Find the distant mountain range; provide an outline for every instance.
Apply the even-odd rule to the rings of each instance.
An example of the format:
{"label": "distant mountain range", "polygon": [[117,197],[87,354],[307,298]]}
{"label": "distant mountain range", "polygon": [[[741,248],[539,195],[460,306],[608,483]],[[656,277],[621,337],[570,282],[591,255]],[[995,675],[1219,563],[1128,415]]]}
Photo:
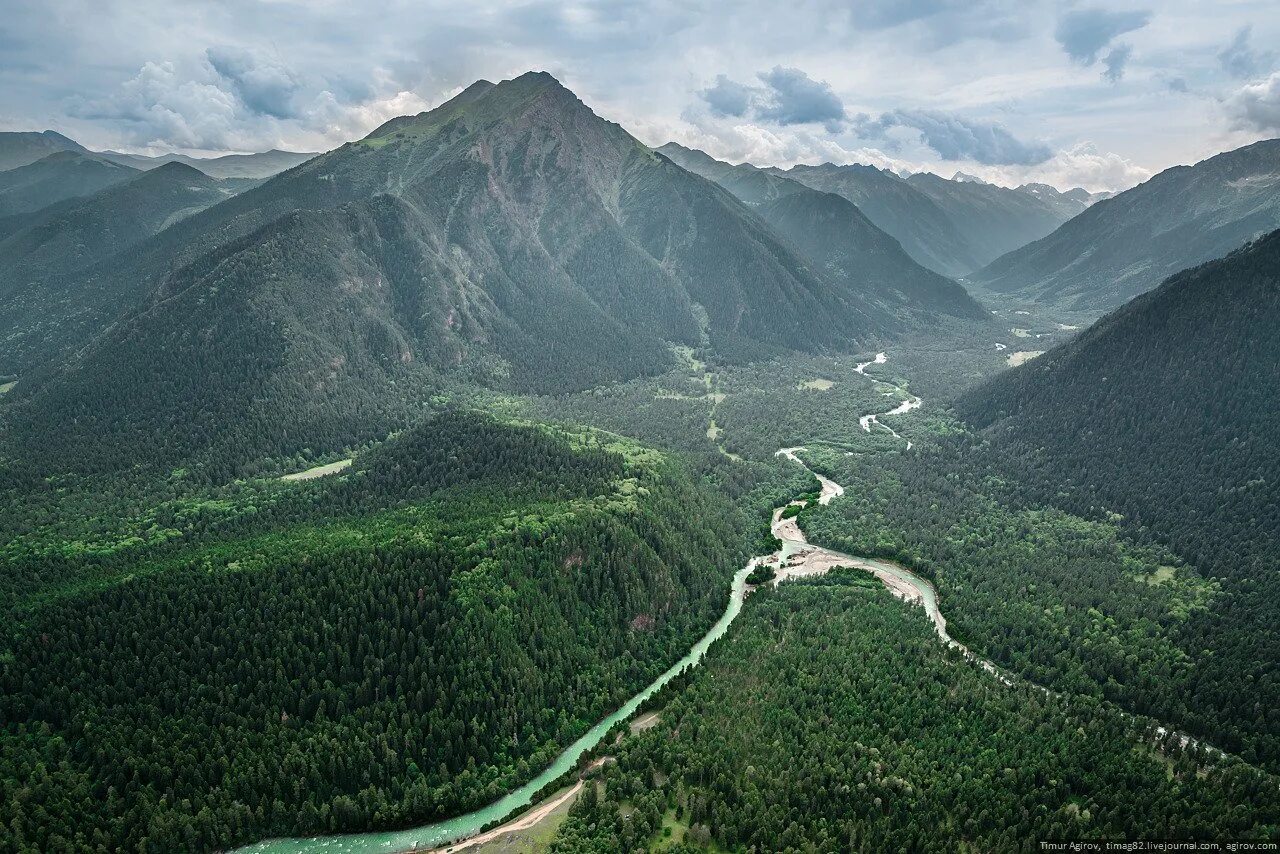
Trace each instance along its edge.
{"label": "distant mountain range", "polygon": [[95,155],[101,159],[140,170],[152,169],[170,162],[177,162],[194,167],[214,178],[233,178],[264,179],[315,157],[315,152],[292,152],[276,150],[250,154],[227,155],[209,158],[199,158],[173,153],[156,156],[148,156],[111,151],[93,152],[72,139],[51,130],[39,132],[0,132],[0,171],[10,170],[33,163],[57,152],[73,152],[84,155]]}
{"label": "distant mountain range", "polygon": [[902,248],[899,242],[872,223],[855,204],[838,195],[818,191],[792,179],[747,164],[735,165],[720,162],[701,152],[670,143],[656,150],[689,171],[715,181],[750,206],[818,270],[905,312],[926,310],[961,318],[987,320],[987,312],[958,284],[916,263]]}
{"label": "distant mountain range", "polygon": [[1072,311],[1100,314],[1150,289],[1175,272],[1221,256],[1280,225],[1280,140],[1267,140],[1218,155],[1191,166],[1179,166],[1164,171],[1140,185],[1090,207],[1045,238],[1015,250],[967,278],[982,288],[1018,299]]}
{"label": "distant mountain range", "polygon": [[1064,193],[1044,184],[1031,184],[1012,189],[997,186],[964,174],[948,179],[926,172],[905,177],[866,164],[797,166],[787,170],[721,162],[700,151],[669,142],[657,150],[683,166],[721,184],[749,204],[759,204],[795,190],[792,182],[840,196],[853,203],[878,228],[894,238],[914,261],[945,276],[959,277],[978,269],[1006,252],[1044,236],[1103,196],[1077,188]]}
{"label": "distant mountain range", "polygon": [[949,180],[929,173],[917,173],[905,178],[873,166],[824,164],[819,166],[796,166],[781,173],[816,189],[837,193],[858,205],[874,223],[899,240],[916,261],[944,275],[959,277],[978,269],[1008,250],[1044,236],[1089,205],[1093,197],[1079,189],[1063,193],[1043,184],[1010,189],[970,179],[962,181]]}
{"label": "distant mountain range", "polygon": [[181,163],[170,163],[146,173],[112,165],[129,173],[129,178],[90,195],[70,198],[28,214],[0,220],[0,304],[6,309],[0,313],[0,364],[15,374],[81,345],[116,318],[121,310],[122,296],[118,289],[97,287],[102,278],[88,272],[124,255],[139,243],[180,220],[230,197],[238,189]]}
{"label": "distant mountain range", "polygon": [[33,163],[56,152],[69,151],[85,154],[91,153],[77,142],[51,130],[39,132],[0,132],[0,171],[13,169]]}
{"label": "distant mountain range", "polygon": [[[828,230],[834,248],[817,264],[724,189],[658,156],[615,124],[602,120],[550,76],[539,72],[495,85],[482,80],[431,112],[394,119],[370,134],[166,228],[119,258],[97,264],[61,288],[114,296],[116,315],[96,314],[103,333],[71,360],[27,375],[10,396],[21,410],[18,438],[43,442],[53,424],[67,425],[45,448],[116,465],[186,456],[218,444],[221,460],[274,454],[384,434],[389,420],[403,419],[442,375],[518,391],[563,392],[663,371],[674,365],[671,344],[712,348],[722,359],[753,359],[784,351],[865,348],[950,314],[978,324],[988,318],[957,284],[918,268],[847,203],[828,198],[819,210],[775,210],[774,223],[811,222]],[[881,272],[863,272],[861,254],[874,259]],[[165,447],[141,437],[169,436]]]}
{"label": "distant mountain range", "polygon": [[129,180],[139,174],[137,170],[92,155],[71,151],[59,151],[40,160],[0,173],[0,218],[33,212],[66,199],[88,195],[109,186]]}
{"label": "distant mountain range", "polygon": [[209,158],[197,158],[173,153],[152,157],[111,151],[99,152],[100,157],[143,170],[153,169],[166,164],[175,162],[193,167],[212,177],[224,179],[234,178],[263,179],[298,165],[319,155],[315,152],[293,152],[273,149],[265,152],[246,154],[235,154]]}

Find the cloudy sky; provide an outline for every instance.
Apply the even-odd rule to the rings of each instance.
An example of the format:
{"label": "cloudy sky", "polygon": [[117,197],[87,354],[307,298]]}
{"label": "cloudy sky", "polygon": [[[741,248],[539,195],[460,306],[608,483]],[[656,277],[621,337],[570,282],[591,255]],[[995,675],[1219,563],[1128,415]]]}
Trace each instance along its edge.
{"label": "cloudy sky", "polygon": [[959,170],[1008,184],[1031,180],[1092,189],[1123,189],[1168,166],[1189,162],[1280,132],[1280,7],[1272,0],[1168,0],[1140,3],[1015,0],[791,0],[787,2],[445,2],[441,0],[218,0],[0,0],[0,130],[57,129],[93,148],[201,153],[283,149],[322,150],[360,136],[388,118],[433,107],[477,78],[504,79],[534,68],[551,72],[596,110],[653,146],[672,139],[730,160],[782,165],[830,160],[951,173]]}

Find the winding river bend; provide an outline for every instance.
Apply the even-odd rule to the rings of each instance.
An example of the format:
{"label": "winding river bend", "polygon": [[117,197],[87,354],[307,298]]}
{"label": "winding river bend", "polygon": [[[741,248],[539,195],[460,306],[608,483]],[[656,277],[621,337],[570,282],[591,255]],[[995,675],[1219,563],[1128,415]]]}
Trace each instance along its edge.
{"label": "winding river bend", "polygon": [[[889,397],[896,393],[906,395],[899,405],[885,412],[860,416],[859,423],[864,432],[870,433],[873,426],[878,426],[900,440],[904,437],[878,419],[883,417],[903,415],[923,405],[923,400],[892,384],[871,377],[872,381],[879,387],[890,389],[884,393]],[[880,351],[872,360],[857,364],[854,371],[859,374],[865,376],[867,367],[888,363],[887,354]],[[906,449],[911,450],[913,443],[906,439]]]}
{"label": "winding river bend", "polygon": [[[895,595],[924,607],[943,641],[963,649],[946,634],[946,623],[938,608],[934,586],[898,564],[855,557],[810,545],[794,519],[780,519],[786,505],[775,509],[771,529],[783,545],[775,554],[755,557],[733,576],[728,604],[721,617],[687,654],[612,714],[602,720],[560,754],[550,766],[527,783],[486,807],[442,822],[404,830],[343,835],[270,839],[237,849],[236,854],[361,854],[366,851],[399,854],[450,845],[481,833],[484,827],[528,808],[539,791],[575,767],[582,756],[598,744],[614,725],[629,718],[642,704],[679,673],[698,664],[711,645],[722,636],[739,613],[747,592],[746,578],[759,563],[769,564],[777,569],[775,584],[785,579],[823,573],[835,566],[856,566],[875,574]],[[808,469],[821,482],[820,504],[825,505],[845,493],[841,485],[811,470],[798,455],[805,448],[783,448],[776,453]],[[885,363],[887,357],[882,352],[871,361],[857,366],[854,371],[863,375],[868,365]],[[911,405],[902,404],[884,415],[903,413],[920,405],[918,398],[911,397]]]}
{"label": "winding river bend", "polygon": [[[745,579],[756,566],[762,564],[775,568],[775,585],[788,579],[822,574],[838,566],[858,567],[876,576],[893,594],[924,609],[940,639],[1005,684],[1012,685],[1014,681],[993,663],[976,655],[949,635],[933,584],[897,563],[849,555],[810,544],[794,518],[781,518],[786,507],[804,502],[793,501],[774,510],[770,529],[783,545],[773,554],[754,557],[733,576],[728,604],[721,617],[687,654],[636,695],[564,750],[548,768],[524,785],[482,809],[441,822],[405,830],[344,835],[272,839],[237,849],[236,854],[351,854],[370,852],[397,854],[438,848],[445,852],[453,850],[451,845],[481,834],[486,826],[515,816],[530,806],[536,793],[575,767],[585,753],[597,745],[614,725],[629,718],[640,706],[683,670],[697,665],[714,642],[723,636],[740,611],[749,589]],[[811,469],[799,455],[805,447],[781,448],[776,454],[806,468],[822,484],[817,503],[825,505],[844,494],[843,486]],[[921,405],[920,398],[908,395],[908,399],[883,415],[900,415]],[[516,829],[519,822],[537,819],[530,813],[498,828],[494,835]],[[874,360],[856,366],[855,371],[862,375],[871,364],[884,364],[888,358],[881,352]],[[873,423],[898,436],[873,415],[863,417],[863,428],[869,432]],[[576,794],[580,784],[556,799],[555,806]],[[1184,734],[1182,743],[1197,743]],[[903,393],[897,386],[875,381]]]}

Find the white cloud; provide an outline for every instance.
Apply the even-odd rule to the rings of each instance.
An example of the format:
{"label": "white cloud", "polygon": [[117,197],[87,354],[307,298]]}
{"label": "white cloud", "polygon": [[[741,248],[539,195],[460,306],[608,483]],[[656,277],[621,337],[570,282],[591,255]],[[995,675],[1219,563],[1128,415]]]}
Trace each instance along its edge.
{"label": "white cloud", "polygon": [[187,149],[233,149],[239,143],[237,113],[240,108],[235,95],[214,84],[195,80],[178,73],[172,62],[148,62],[114,94],[96,101],[73,104],[73,113],[83,118],[117,120],[132,144],[145,147],[166,146]]}
{"label": "white cloud", "polygon": [[1228,97],[1223,104],[1234,129],[1267,133],[1280,133],[1280,72],[1276,72],[1264,79],[1244,86]]}
{"label": "white cloud", "polygon": [[314,107],[307,112],[306,117],[308,123],[316,133],[326,140],[336,140],[343,141],[364,136],[373,129],[393,118],[420,113],[431,108],[432,104],[413,92],[403,91],[384,97],[357,104],[343,104],[331,93],[326,91],[321,93]]}
{"label": "white cloud", "polygon": [[1150,178],[1153,172],[1115,153],[1100,151],[1094,143],[1084,142],[1058,152],[1046,161],[1031,168],[999,168],[986,170],[984,177],[996,183],[1011,186],[1030,182],[1045,183],[1064,189],[1080,186],[1091,191],[1118,191],[1127,189]]}
{"label": "white cloud", "polygon": [[881,139],[893,128],[909,128],[918,132],[922,142],[946,161],[971,161],[984,164],[1014,164],[1029,165],[1042,162],[1052,155],[1051,149],[1041,142],[1023,142],[998,123],[976,120],[937,110],[892,110],[873,120],[863,116],[854,122],[855,131],[864,138]]}
{"label": "white cloud", "polygon": [[[1267,75],[1266,55],[1280,40],[1280,18],[1267,0],[1127,2],[1122,6],[1090,0],[811,0],[786,5],[750,0],[732,6],[627,0],[529,0],[465,6],[457,0],[374,0],[364,3],[228,0],[194,6],[165,0],[9,2],[0,36],[0,129],[58,129],[94,148],[208,146],[205,152],[276,147],[316,150],[363,134],[401,100],[407,112],[435,102],[482,76],[495,81],[532,69],[548,69],[603,115],[647,136],[648,127],[692,132],[685,110],[722,74],[742,90],[765,93],[761,70],[798,68],[832,95],[817,113],[780,104],[772,123],[747,110],[730,122],[723,113],[741,111],[741,102],[721,101],[721,123],[767,127],[777,140],[751,143],[790,156],[872,152],[913,164],[935,163],[943,173],[977,171],[922,144],[922,130],[895,125],[879,140],[858,139],[834,119],[838,102],[845,115],[936,114],[1003,127],[1014,138],[1066,152],[1084,138],[1149,170],[1197,159],[1219,148],[1251,142],[1257,130],[1227,132],[1222,106],[1241,84]],[[1239,126],[1254,128],[1261,103],[1234,101]],[[1126,82],[1114,88],[1099,77],[1108,56]],[[1168,82],[1180,79],[1194,96],[1169,97]],[[825,113],[821,122],[786,125],[780,123]],[[1256,71],[1238,82],[1229,76],[1252,63]],[[1134,59],[1126,64],[1115,50],[1131,45]],[[939,149],[966,156],[935,134]],[[740,151],[744,134],[726,132]]]}
{"label": "white cloud", "polygon": [[750,123],[735,123],[730,125],[712,126],[707,124],[669,129],[650,128],[645,135],[652,144],[657,145],[669,140],[705,151],[713,157],[733,163],[747,162],[765,166],[787,167],[801,163],[810,164],[829,162],[842,164],[863,163],[894,171],[910,169],[912,165],[874,148],[845,146],[828,135],[801,128],[766,127]]}
{"label": "white cloud", "polygon": [[243,52],[210,49],[207,63],[182,75],[173,62],[149,62],[114,93],[94,101],[78,100],[71,108],[76,117],[116,122],[123,146],[145,151],[180,151],[203,153],[290,148],[297,150],[324,150],[360,137],[391,118],[430,109],[431,103],[410,90],[384,91],[392,82],[384,75],[376,76],[355,101],[352,94],[326,89],[308,94],[294,73],[284,65]]}

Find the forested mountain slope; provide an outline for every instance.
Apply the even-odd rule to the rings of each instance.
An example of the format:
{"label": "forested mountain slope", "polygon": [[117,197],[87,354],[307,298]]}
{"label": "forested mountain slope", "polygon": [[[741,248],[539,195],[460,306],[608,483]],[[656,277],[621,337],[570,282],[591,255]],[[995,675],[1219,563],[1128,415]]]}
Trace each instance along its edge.
{"label": "forested mountain slope", "polygon": [[327,833],[422,823],[480,806],[535,774],[564,746],[680,656],[722,611],[730,568],[740,565],[748,538],[741,518],[676,461],[627,443],[454,413],[425,422],[361,459],[349,474],[293,484],[251,482],[166,520],[178,537],[122,550],[9,557],[0,659],[0,850],[219,850],[267,836]]}
{"label": "forested mountain slope", "polygon": [[748,163],[734,165],[718,160],[699,150],[689,149],[672,141],[654,150],[683,168],[716,182],[747,204],[753,206],[810,188],[798,182],[769,170],[761,169]]}
{"label": "forested mountain slope", "polygon": [[33,163],[9,170],[0,172],[0,218],[29,213],[68,198],[89,195],[108,186],[129,180],[138,174],[137,170],[107,161],[90,154],[83,154],[73,151],[59,151]]}
{"label": "forested mountain slope", "polygon": [[1165,170],[1141,185],[1096,204],[1043,239],[1005,255],[968,278],[994,291],[1075,311],[1102,313],[1153,287],[1175,272],[1222,256],[1249,241],[1280,226],[1280,140],[1267,140],[1212,157],[1192,166],[1180,166]]}
{"label": "forested mountain slope", "polygon": [[1005,458],[1022,468],[1020,480],[1042,499],[1093,517],[1116,514],[1133,532],[1162,540],[1205,574],[1221,579],[1231,595],[1187,624],[1183,647],[1192,651],[1213,650],[1200,661],[1191,700],[1202,706],[1222,709],[1272,763],[1280,756],[1280,684],[1272,672],[1280,654],[1280,601],[1275,580],[1280,561],[1280,390],[1280,337],[1280,231],[1222,259],[1181,273],[1102,320],[1073,341],[974,390],[959,401],[960,413],[986,432]]}
{"label": "forested mountain slope", "polygon": [[761,204],[757,209],[760,216],[800,251],[801,255],[825,274],[862,293],[873,295],[881,304],[896,305],[901,312],[960,318],[980,323],[990,323],[990,315],[959,284],[917,264],[904,252],[898,242],[873,225],[851,202],[834,194],[806,189]]}
{"label": "forested mountain slope", "polygon": [[46,130],[39,132],[0,132],[0,171],[10,170],[36,162],[56,152],[71,151],[88,154],[88,150],[74,141],[52,130]]}
{"label": "forested mountain slope", "polygon": [[194,168],[175,163],[144,173],[131,175],[129,179],[88,196],[69,199],[4,223],[21,225],[0,238],[0,294],[6,294],[35,277],[78,270],[148,238],[173,222],[226,199],[232,191]]}
{"label": "forested mountain slope", "polygon": [[119,314],[120,294],[95,286],[99,280],[85,274],[86,269],[123,257],[128,250],[173,223],[228,198],[234,191],[185,164],[172,163],[85,197],[71,198],[30,214],[9,218],[17,228],[0,240],[0,374],[21,375],[50,359],[83,345]]}
{"label": "forested mountain slope", "polygon": [[951,180],[924,172],[905,178],[867,164],[838,165],[827,163],[817,166],[797,165],[786,171],[772,170],[813,188],[841,195],[855,203],[873,223],[894,237],[917,262],[949,277],[965,276],[991,262],[1003,252],[1044,235],[1069,218],[1077,205],[1019,189],[1009,189],[977,181]]}
{"label": "forested mountain slope", "polygon": [[[478,83],[435,111],[393,120],[363,139],[317,158],[166,230],[109,269],[94,268],[81,284],[142,301],[141,308],[64,368],[24,379],[9,410],[18,440],[70,465],[131,465],[141,459],[174,461],[219,445],[218,458],[236,459],[373,438],[406,417],[441,373],[512,390],[565,391],[661,371],[673,363],[668,342],[710,346],[727,359],[749,358],[788,349],[847,348],[909,327],[909,318],[840,282],[815,274],[768,226],[725,191],[656,155],[614,124],[602,120],[547,74],[529,74],[500,84]],[[48,444],[49,425],[75,425]]]}
{"label": "forested mountain slope", "polygon": [[747,163],[735,165],[719,161],[701,151],[670,142],[656,150],[687,169],[715,181],[752,206],[796,192],[795,184],[843,196],[858,206],[874,225],[897,239],[916,262],[945,275],[959,277],[1022,245],[1042,237],[1093,202],[1093,196],[1079,188],[1065,193],[1044,185],[1031,185],[1010,189],[960,175],[950,180],[930,173],[917,173],[904,178],[870,166],[796,166],[789,170],[762,169]]}
{"label": "forested mountain slope", "polygon": [[943,275],[955,277],[982,266],[979,259],[947,215],[931,198],[896,175],[869,165],[854,164],[842,166],[824,164],[819,166],[798,165],[786,171],[772,170],[817,190],[834,193],[851,201],[878,227],[899,241],[905,251],[920,264]]}

